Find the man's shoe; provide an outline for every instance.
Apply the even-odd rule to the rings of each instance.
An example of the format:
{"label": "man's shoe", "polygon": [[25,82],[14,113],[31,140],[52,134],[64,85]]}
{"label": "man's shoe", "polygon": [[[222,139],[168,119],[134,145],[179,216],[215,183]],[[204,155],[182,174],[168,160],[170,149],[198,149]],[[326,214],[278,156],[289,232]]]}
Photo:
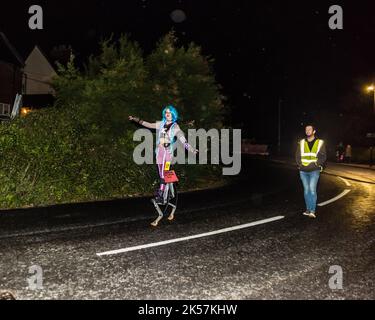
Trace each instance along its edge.
{"label": "man's shoe", "polygon": [[315,220],[316,216],[315,212],[310,212],[309,215],[310,218],[314,218]]}
{"label": "man's shoe", "polygon": [[308,216],[310,216],[310,212],[309,211],[305,211],[304,213],[303,211],[303,215]]}

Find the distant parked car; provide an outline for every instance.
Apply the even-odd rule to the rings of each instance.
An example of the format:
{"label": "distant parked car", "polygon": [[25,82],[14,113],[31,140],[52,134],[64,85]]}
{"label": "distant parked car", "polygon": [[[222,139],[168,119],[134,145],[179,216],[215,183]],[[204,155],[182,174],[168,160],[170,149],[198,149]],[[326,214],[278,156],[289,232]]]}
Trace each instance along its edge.
{"label": "distant parked car", "polygon": [[241,148],[241,152],[242,154],[255,155],[268,156],[270,155],[269,150],[269,146],[264,144],[253,144],[251,141],[247,140],[242,140]]}

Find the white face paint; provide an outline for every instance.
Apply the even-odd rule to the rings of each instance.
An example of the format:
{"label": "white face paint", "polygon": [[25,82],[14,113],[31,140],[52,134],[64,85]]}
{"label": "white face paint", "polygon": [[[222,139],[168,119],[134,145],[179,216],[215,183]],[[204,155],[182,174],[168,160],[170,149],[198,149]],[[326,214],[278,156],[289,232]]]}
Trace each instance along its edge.
{"label": "white face paint", "polygon": [[169,122],[173,121],[172,120],[172,114],[168,108],[165,113],[166,120]]}

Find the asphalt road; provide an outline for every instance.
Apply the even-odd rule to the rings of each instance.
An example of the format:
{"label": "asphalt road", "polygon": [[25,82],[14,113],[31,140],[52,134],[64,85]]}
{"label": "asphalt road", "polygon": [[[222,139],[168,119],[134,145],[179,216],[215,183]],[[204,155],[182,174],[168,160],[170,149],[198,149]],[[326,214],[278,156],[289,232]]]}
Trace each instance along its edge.
{"label": "asphalt road", "polygon": [[[182,194],[174,222],[163,220],[158,228],[151,228],[150,223],[156,216],[152,205],[146,198],[75,206],[68,206],[0,213],[0,290],[11,290],[18,299],[375,299],[375,185],[346,180],[330,175],[322,175],[319,186],[319,202],[323,203],[340,195],[340,199],[319,208],[316,220],[301,215],[304,207],[301,183],[296,171],[284,165],[246,159],[243,164],[242,179],[225,188]],[[133,251],[98,256],[98,253],[146,245]],[[34,278],[38,275],[32,266],[41,266],[42,278]],[[339,269],[329,270],[334,265],[342,269],[342,289]],[[152,247],[146,247],[167,240],[173,241]],[[33,287],[36,283],[44,288]]]}

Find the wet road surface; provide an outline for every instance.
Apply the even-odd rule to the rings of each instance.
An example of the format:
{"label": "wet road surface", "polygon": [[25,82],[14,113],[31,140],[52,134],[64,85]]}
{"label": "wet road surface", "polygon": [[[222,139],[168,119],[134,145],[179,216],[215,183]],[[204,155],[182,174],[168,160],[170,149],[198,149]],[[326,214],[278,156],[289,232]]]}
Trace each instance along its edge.
{"label": "wet road surface", "polygon": [[[332,175],[322,175],[319,186],[319,202],[324,203],[348,190],[345,195],[333,202],[319,208],[316,220],[301,215],[304,208],[302,188],[297,171],[285,165],[247,159],[243,164],[242,178],[231,185],[223,188],[180,195],[176,218],[172,223],[164,219],[158,228],[151,228],[150,223],[156,216],[152,205],[147,198],[82,205],[3,213],[0,217],[0,290],[12,290],[18,299],[375,299],[375,185],[340,179]],[[33,276],[29,269],[33,265],[41,266],[43,274],[43,289],[31,290],[28,282]],[[184,240],[123,253],[99,256],[98,253],[184,238],[191,237]],[[334,290],[329,285],[336,273],[329,274],[331,266],[340,266],[343,272],[342,289]],[[246,226],[250,223],[259,222],[275,217],[280,219],[263,224]],[[195,237],[219,230],[223,232]],[[228,228],[243,226],[237,229]]]}

